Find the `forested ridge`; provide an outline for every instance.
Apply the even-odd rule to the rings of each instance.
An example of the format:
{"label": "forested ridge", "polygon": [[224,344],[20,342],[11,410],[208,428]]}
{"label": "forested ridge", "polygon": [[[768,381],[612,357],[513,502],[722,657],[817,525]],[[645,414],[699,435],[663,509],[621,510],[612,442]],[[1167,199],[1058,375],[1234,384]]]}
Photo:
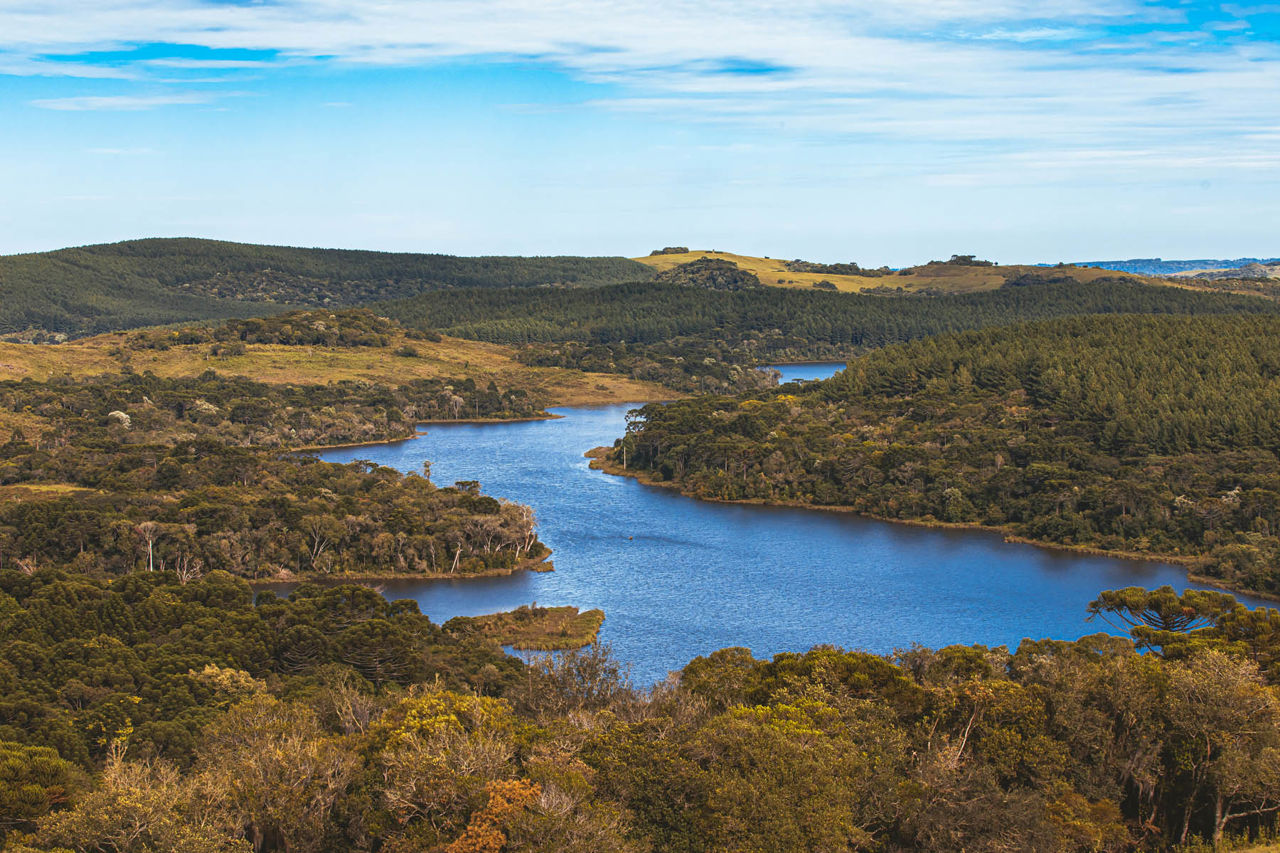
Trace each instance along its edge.
{"label": "forested ridge", "polygon": [[1280,700],[1275,685],[1277,613],[1245,610],[1222,593],[1106,592],[1092,607],[1096,614],[1139,622],[1152,651],[1140,656],[1129,637],[1098,634],[1076,642],[1024,641],[1015,653],[987,647],[911,648],[888,658],[822,646],[761,661],[739,647],[700,657],[652,691],[637,691],[601,646],[525,664],[428,621],[411,601],[388,602],[371,589],[304,585],[280,600],[220,571],[186,582],[172,571],[136,573],[107,581],[55,571],[0,570],[0,813],[8,850],[144,853],[387,851],[602,853],[757,851],[1042,851],[1048,853],[1155,851],[1273,829],[1280,793]]}
{"label": "forested ridge", "polygon": [[930,338],[868,353],[828,381],[752,397],[709,397],[644,407],[614,451],[614,463],[641,472],[701,497],[834,505],[889,518],[990,525],[1039,541],[1189,559],[1197,571],[1237,588],[1280,594],[1280,459],[1280,317],[1080,317]]}
{"label": "forested ridge", "polygon": [[861,295],[765,288],[725,291],[658,282],[632,283],[581,290],[478,290],[442,292],[376,306],[407,325],[460,337],[518,346],[523,363],[621,374],[693,393],[737,393],[769,386],[773,382],[749,368],[780,361],[842,359],[866,350],[936,334],[1061,316],[1122,313],[1185,314],[1280,313],[1280,306],[1260,299],[1145,285],[1125,278],[1082,282],[1054,276],[1021,277],[1000,290],[964,295]]}
{"label": "forested ridge", "polygon": [[1026,279],[991,292],[943,297],[888,297],[773,289],[720,291],[655,282],[628,283],[592,289],[503,289],[442,292],[379,305],[375,309],[410,326],[428,328],[460,337],[512,344],[574,342],[593,344],[648,344],[685,338],[755,347],[763,357],[779,352],[848,350],[877,347],[930,335],[1022,321],[1083,314],[1130,313],[1163,314],[1279,313],[1280,307],[1264,300],[1146,285],[1126,279],[1105,279],[1088,283],[1048,278]]}
{"label": "forested ridge", "polygon": [[299,306],[345,307],[445,288],[593,285],[653,277],[650,268],[624,258],[542,257],[480,257],[267,246],[185,238],[140,240],[0,257],[0,335],[34,329],[71,335],[91,334],[141,326],[267,314]]}

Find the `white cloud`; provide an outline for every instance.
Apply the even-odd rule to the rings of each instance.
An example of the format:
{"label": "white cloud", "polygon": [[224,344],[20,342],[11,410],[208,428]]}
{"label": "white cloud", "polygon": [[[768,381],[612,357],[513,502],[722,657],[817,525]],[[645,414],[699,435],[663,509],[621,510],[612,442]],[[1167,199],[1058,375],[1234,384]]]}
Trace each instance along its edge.
{"label": "white cloud", "polygon": [[86,153],[103,156],[142,156],[151,155],[157,153],[154,149],[145,147],[119,148],[98,147],[86,149]]}
{"label": "white cloud", "polygon": [[31,105],[44,109],[64,111],[132,111],[145,110],[174,105],[204,104],[213,100],[213,96],[194,93],[177,93],[173,94],[134,96],[127,95],[113,96],[83,96],[32,100]]}
{"label": "white cloud", "polygon": [[86,79],[136,79],[138,74],[129,68],[125,68],[97,65],[84,62],[54,61],[28,56],[7,56],[0,52],[0,76],[33,77],[66,77]]}
{"label": "white cloud", "polygon": [[[416,65],[476,57],[533,59],[613,90],[593,107],[747,126],[837,140],[855,135],[927,144],[964,146],[995,143],[1017,149],[1065,151],[1106,148],[1133,152],[1192,148],[1200,158],[1235,152],[1236,142],[1269,127],[1265,117],[1280,114],[1280,47],[1266,39],[1206,49],[1204,26],[1187,23],[1181,9],[1134,0],[707,0],[286,0],[246,5],[179,0],[0,0],[0,52],[29,67],[60,66],[87,74],[143,76],[159,69],[256,70],[304,61],[372,67]],[[277,59],[154,58],[111,66],[41,59],[145,43],[273,52]],[[152,93],[49,99],[35,103],[49,109],[138,109],[205,102],[209,95]],[[1067,44],[1090,32],[1107,33],[1104,39]]]}
{"label": "white cloud", "polygon": [[174,69],[215,70],[260,69],[271,67],[273,63],[261,60],[192,59],[188,58],[162,58],[145,60],[144,65]]}
{"label": "white cloud", "polygon": [[1087,32],[1078,28],[1062,27],[1034,27],[1023,29],[1007,29],[1001,28],[978,34],[974,38],[991,41],[1006,41],[1024,43],[1043,41],[1061,41],[1081,38]]}

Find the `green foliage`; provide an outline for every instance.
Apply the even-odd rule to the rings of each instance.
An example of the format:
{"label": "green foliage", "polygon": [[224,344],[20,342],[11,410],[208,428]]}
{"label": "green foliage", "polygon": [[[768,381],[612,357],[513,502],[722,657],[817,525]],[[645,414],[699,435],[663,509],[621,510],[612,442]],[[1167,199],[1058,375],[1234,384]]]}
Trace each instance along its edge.
{"label": "green foliage", "polygon": [[530,510],[459,488],[438,489],[425,478],[363,463],[336,465],[278,451],[291,447],[408,437],[417,421],[471,415],[507,416],[538,413],[522,392],[478,389],[472,380],[416,380],[398,388],[352,382],[320,386],[273,386],[207,373],[194,379],[162,379],[148,374],[0,384],[0,404],[16,412],[36,412],[59,440],[14,435],[0,447],[0,486],[56,487],[0,504],[0,566],[53,567],[118,574],[140,568],[176,571],[188,578],[215,568],[251,578],[285,573],[389,575],[507,570],[547,553],[534,534]]}
{"label": "green foliage", "polygon": [[1249,610],[1226,593],[1198,590],[1185,590],[1180,596],[1169,586],[1154,590],[1133,587],[1102,592],[1089,606],[1090,620],[1098,616],[1129,631],[1139,647],[1152,649],[1170,658],[1186,658],[1206,649],[1229,650],[1250,659],[1274,682],[1280,683],[1280,611],[1268,608]]}
{"label": "green foliage", "polygon": [[[88,767],[120,747],[137,757],[160,757],[184,765],[193,760],[202,727],[225,709],[263,694],[282,679],[301,686],[339,664],[376,686],[412,683],[435,678],[461,687],[485,667],[492,667],[491,690],[510,680],[519,664],[482,644],[457,640],[429,622],[411,602],[388,602],[374,591],[355,586],[299,586],[285,600],[263,593],[256,607],[247,584],[219,571],[183,585],[171,572],[141,573],[105,582],[43,570],[32,575],[2,570],[0,588],[15,604],[0,630],[0,667],[16,679],[0,700],[0,738],[13,742],[4,746],[5,789],[15,802],[4,809],[10,824],[42,814],[32,784],[45,790],[45,808],[67,802],[77,786],[77,778],[56,755]],[[29,751],[20,765],[13,764],[24,749]],[[57,754],[27,749],[48,746]]]}
{"label": "green foliage", "polygon": [[[817,263],[797,259],[783,263],[788,271],[803,273],[810,273],[872,277],[879,277],[893,273],[888,267],[872,268],[863,268],[854,262],[844,263]],[[815,287],[824,282],[817,282]],[[830,289],[835,289],[833,284]]]}
{"label": "green foliage", "polygon": [[[983,647],[913,648],[892,659],[827,647],[757,661],[744,649],[727,649],[697,660],[647,695],[634,692],[603,646],[538,660],[533,668],[434,626],[408,602],[390,602],[364,587],[299,586],[286,600],[261,594],[253,605],[245,584],[221,573],[184,585],[157,573],[139,573],[109,583],[47,572],[0,572],[7,618],[0,624],[0,672],[9,673],[0,716],[1,755],[6,809],[19,791],[18,850],[263,851],[557,850],[590,853],[662,851],[931,850],[1156,851],[1200,838],[1216,843],[1231,833],[1273,831],[1280,801],[1280,697],[1251,661],[1276,635],[1243,643],[1223,632],[1178,656],[1141,655],[1123,638],[1025,642],[1016,653]],[[101,772],[91,787],[66,757]]]}
{"label": "green foliage", "polygon": [[262,246],[196,239],[149,239],[0,258],[0,333],[12,333],[31,328],[76,335],[149,325],[275,313],[285,306],[349,306],[447,288],[559,285],[584,286],[651,278],[654,272],[644,265],[622,258],[539,257],[478,257]]}
{"label": "green foliage", "polygon": [[28,830],[34,827],[35,820],[55,809],[67,805],[77,793],[88,785],[88,780],[74,765],[60,757],[57,751],[49,747],[31,746],[0,740],[0,833],[13,829]]}
{"label": "green foliage", "polygon": [[1126,279],[1103,279],[1086,284],[1067,279],[1024,280],[998,290],[966,295],[894,297],[774,288],[716,290],[659,282],[646,282],[577,290],[516,289],[439,292],[379,305],[377,309],[416,328],[435,329],[454,336],[524,346],[519,358],[527,364],[619,373],[695,393],[737,393],[770,386],[774,381],[749,369],[773,361],[838,359],[870,349],[936,334],[1036,319],[1085,314],[1138,313],[1184,314],[1275,313],[1280,307],[1258,299],[1141,285]]}
{"label": "green foliage", "polygon": [[1121,317],[1079,318],[935,337],[870,353],[827,382],[758,395],[760,399],[703,398],[643,408],[620,443],[630,467],[705,497],[839,505],[882,517],[993,525],[1035,540],[1201,560],[1198,570],[1239,588],[1280,592],[1280,458],[1280,321],[1273,317]]}
{"label": "green foliage", "polygon": [[570,341],[591,344],[648,344],[692,338],[701,344],[720,343],[755,349],[762,361],[780,354],[847,352],[878,347],[941,333],[1071,315],[1124,313],[1189,314],[1276,313],[1280,308],[1263,300],[1138,284],[1126,279],[1101,279],[1094,282],[1050,281],[968,295],[894,298],[773,288],[737,291],[715,291],[654,282],[622,284],[592,289],[506,289],[439,292],[377,306],[379,311],[415,327],[436,329],[455,336],[511,344]]}
{"label": "green foliage", "polygon": [[691,287],[728,291],[734,291],[764,287],[756,275],[740,268],[733,262],[725,259],[704,257],[671,268],[657,274],[656,280]]}
{"label": "green foliage", "polygon": [[355,348],[360,347],[381,348],[387,346],[391,338],[402,329],[396,324],[365,309],[343,309],[332,311],[295,311],[264,318],[231,319],[210,327],[188,326],[176,330],[166,329],[142,330],[129,335],[128,346],[133,349],[165,349],[171,346],[210,343],[219,344],[219,351],[226,352],[228,343]]}

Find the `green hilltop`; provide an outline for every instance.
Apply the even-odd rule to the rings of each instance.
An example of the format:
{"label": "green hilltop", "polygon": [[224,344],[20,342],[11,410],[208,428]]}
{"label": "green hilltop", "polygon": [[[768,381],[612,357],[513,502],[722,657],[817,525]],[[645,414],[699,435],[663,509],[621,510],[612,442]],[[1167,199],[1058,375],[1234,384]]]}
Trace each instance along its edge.
{"label": "green hilltop", "polygon": [[270,314],[293,307],[341,307],[412,296],[432,290],[481,287],[590,286],[652,278],[652,268],[622,257],[461,257],[446,255],[269,246],[189,238],[138,240],[0,257],[0,333],[14,334],[30,328],[74,336],[141,326]]}

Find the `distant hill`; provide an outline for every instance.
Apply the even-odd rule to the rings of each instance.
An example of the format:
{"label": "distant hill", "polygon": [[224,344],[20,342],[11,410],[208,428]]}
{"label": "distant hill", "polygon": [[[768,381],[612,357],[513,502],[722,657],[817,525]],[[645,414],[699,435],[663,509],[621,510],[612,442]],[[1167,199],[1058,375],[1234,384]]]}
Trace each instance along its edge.
{"label": "distant hill", "polygon": [[474,287],[591,286],[653,278],[653,269],[622,257],[480,257],[266,246],[187,238],[142,240],[0,257],[0,335],[33,328],[75,336],[147,325],[261,315],[297,307],[338,307],[412,296],[426,291]]}
{"label": "distant hill", "polygon": [[969,256],[954,256],[950,261],[940,261],[894,270],[885,267],[869,269],[854,263],[823,264],[800,260],[786,260],[742,255],[715,250],[681,250],[686,247],[671,247],[634,260],[663,272],[703,259],[716,259],[730,262],[757,277],[762,284],[777,287],[880,293],[966,293],[998,289],[1009,282],[1028,275],[1045,276],[1088,283],[1114,274],[1095,267],[1066,266],[999,265],[975,261]]}
{"label": "distant hill", "polygon": [[1237,268],[1204,270],[1179,274],[1179,277],[1184,277],[1196,280],[1220,281],[1224,280],[1245,279],[1263,280],[1280,278],[1280,262],[1268,262],[1264,263],[1249,263]]}
{"label": "distant hill", "polygon": [[1280,258],[1261,259],[1257,258],[1238,258],[1233,260],[1213,259],[1169,260],[1157,258],[1076,262],[1075,266],[1092,267],[1115,271],[1120,271],[1144,275],[1163,276],[1207,270],[1223,270],[1236,269],[1251,264],[1269,264],[1280,263]]}

